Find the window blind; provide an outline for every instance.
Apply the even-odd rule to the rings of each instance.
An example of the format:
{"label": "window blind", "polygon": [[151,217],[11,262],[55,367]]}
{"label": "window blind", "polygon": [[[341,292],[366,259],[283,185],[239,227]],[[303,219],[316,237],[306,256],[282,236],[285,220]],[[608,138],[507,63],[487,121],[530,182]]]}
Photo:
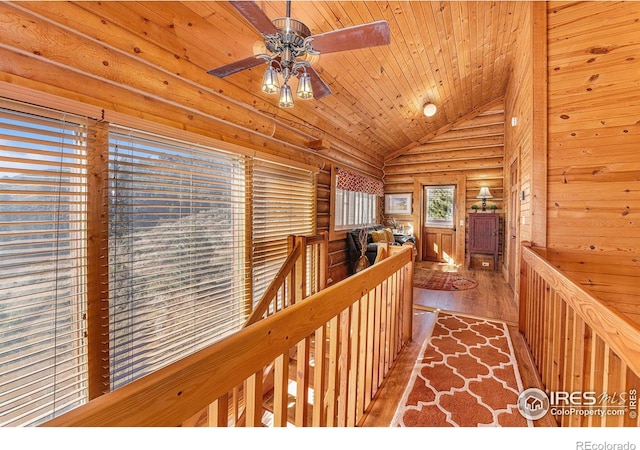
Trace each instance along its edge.
{"label": "window blind", "polygon": [[245,231],[245,157],[214,149],[114,126],[110,129],[109,184],[110,193],[109,218],[109,268],[111,388],[116,388],[167,365],[214,342],[239,329],[246,318],[248,292],[244,278],[246,268]]}
{"label": "window blind", "polygon": [[284,262],[287,255],[287,238],[290,234],[303,235],[311,235],[315,233],[315,177],[313,172],[254,158],[252,174],[252,220],[253,300],[254,304],[258,302]]}
{"label": "window blind", "polygon": [[334,187],[335,191],[334,220],[334,230],[349,230],[354,228],[373,224],[377,222],[377,209],[379,202],[379,198],[383,196],[383,183],[343,169],[337,168],[336,182]]}
{"label": "window blind", "polygon": [[29,105],[0,100],[0,426],[36,425],[87,401],[86,381],[87,371],[84,341],[84,315],[86,303],[86,151],[87,129],[86,119]]}
{"label": "window blind", "polygon": [[373,194],[369,194],[362,192],[344,190],[336,187],[335,202],[335,230],[349,230],[361,226],[370,225],[376,223],[377,207],[380,198]]}

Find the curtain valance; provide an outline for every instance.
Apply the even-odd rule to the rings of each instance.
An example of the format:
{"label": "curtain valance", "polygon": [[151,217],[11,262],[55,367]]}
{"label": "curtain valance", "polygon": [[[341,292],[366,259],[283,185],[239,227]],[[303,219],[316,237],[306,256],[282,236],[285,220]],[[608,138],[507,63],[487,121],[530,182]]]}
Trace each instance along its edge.
{"label": "curtain valance", "polygon": [[337,175],[337,187],[344,190],[359,192],[376,195],[380,197],[384,195],[383,183],[368,177],[363,176],[347,170],[338,168]]}

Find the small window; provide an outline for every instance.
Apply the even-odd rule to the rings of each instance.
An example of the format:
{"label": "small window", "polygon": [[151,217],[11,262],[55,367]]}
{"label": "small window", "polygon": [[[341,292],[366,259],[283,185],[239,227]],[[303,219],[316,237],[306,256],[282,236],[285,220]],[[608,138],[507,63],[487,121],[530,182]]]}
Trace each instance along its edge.
{"label": "small window", "polygon": [[431,186],[425,187],[426,209],[425,207],[426,215],[425,222],[427,226],[449,228],[453,227],[454,199],[455,186]]}
{"label": "small window", "polygon": [[348,230],[362,226],[375,223],[377,214],[378,195],[361,192],[349,191],[344,189],[336,188],[335,223],[335,230]]}
{"label": "small window", "polygon": [[333,175],[333,204],[332,231],[345,231],[376,223],[378,219],[378,206],[383,195],[383,185],[381,181],[339,168],[334,168]]}

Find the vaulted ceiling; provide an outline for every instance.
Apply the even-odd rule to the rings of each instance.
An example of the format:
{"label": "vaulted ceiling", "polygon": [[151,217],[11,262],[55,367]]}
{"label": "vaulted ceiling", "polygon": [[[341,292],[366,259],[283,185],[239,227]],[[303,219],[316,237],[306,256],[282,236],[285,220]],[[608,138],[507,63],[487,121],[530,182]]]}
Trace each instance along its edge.
{"label": "vaulted ceiling", "polygon": [[[90,34],[93,25],[96,40],[142,58],[157,68],[186,78],[196,88],[212,90],[234,101],[241,102],[288,125],[309,130],[312,135],[344,143],[349,147],[368,152],[379,161],[397,154],[422,138],[488,104],[504,95],[517,33],[528,2],[482,1],[447,2],[443,1],[292,1],[291,16],[307,25],[314,34],[379,20],[388,20],[391,32],[391,45],[319,55],[313,66],[332,90],[333,94],[318,100],[297,100],[293,109],[277,108],[277,97],[263,94],[259,88],[266,64],[221,79],[205,73],[209,70],[248,57],[257,52],[263,37],[226,1],[140,2],[78,2],[68,7],[85,10],[88,17],[100,17],[103,27],[80,22],[78,12],[64,16],[69,28],[82,28],[83,33]],[[257,1],[257,5],[272,19],[286,16],[285,1]],[[427,101],[438,106],[436,115],[428,118],[423,115],[422,108]],[[189,62],[188,68],[176,65],[176,61]],[[67,11],[62,6],[58,11],[61,20]],[[78,58],[92,58],[79,50]],[[125,46],[133,33],[137,40]]]}
{"label": "vaulted ceiling", "polygon": [[[293,0],[290,15],[305,23],[314,34],[384,19],[388,21],[391,31],[391,45],[321,55],[314,66],[334,92],[321,100],[297,101],[291,110],[273,110],[278,115],[311,124],[384,158],[502,96],[505,91],[516,34],[527,2],[474,1],[446,2],[435,1],[391,2],[384,1],[312,2]],[[200,47],[197,64],[209,69],[252,55],[254,46],[261,36],[226,2],[186,2],[179,6],[189,9],[213,26],[200,37],[216,43],[203,49],[195,34],[181,36],[187,48]],[[224,78],[227,82],[275,104],[278,98],[260,93],[260,82],[265,65]],[[285,2],[257,2],[270,19],[285,16]],[[429,101],[439,106],[436,115],[428,118],[423,115],[422,106]]]}

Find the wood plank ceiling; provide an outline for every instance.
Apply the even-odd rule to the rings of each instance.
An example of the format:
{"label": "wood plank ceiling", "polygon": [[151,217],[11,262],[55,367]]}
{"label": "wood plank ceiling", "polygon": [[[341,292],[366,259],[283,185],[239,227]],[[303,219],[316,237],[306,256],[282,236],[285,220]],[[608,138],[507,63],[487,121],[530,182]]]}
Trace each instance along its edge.
{"label": "wood plank ceiling", "polygon": [[[189,78],[195,88],[213,89],[235,101],[243,102],[291,126],[313,130],[314,134],[371,153],[372,158],[381,162],[412,144],[504,95],[508,79],[515,38],[528,2],[480,1],[443,2],[429,1],[292,1],[291,16],[305,23],[314,34],[383,19],[388,20],[391,30],[391,45],[320,55],[314,66],[334,92],[321,100],[297,101],[291,110],[276,107],[277,97],[264,94],[259,90],[264,65],[220,79],[204,74],[208,70],[251,56],[261,42],[261,37],[231,5],[224,1],[146,2],[76,2],[73,6],[100,17],[112,35],[132,33],[155,48],[159,47],[175,57],[162,60],[143,51],[137,55],[163,70],[174,72],[171,58],[187,61],[200,70],[191,70],[179,75]],[[257,1],[270,19],[285,16],[285,1]],[[422,106],[427,100],[438,105],[438,113],[429,119],[422,114]],[[122,43],[119,39],[110,40],[101,29],[94,37],[100,41]]]}

